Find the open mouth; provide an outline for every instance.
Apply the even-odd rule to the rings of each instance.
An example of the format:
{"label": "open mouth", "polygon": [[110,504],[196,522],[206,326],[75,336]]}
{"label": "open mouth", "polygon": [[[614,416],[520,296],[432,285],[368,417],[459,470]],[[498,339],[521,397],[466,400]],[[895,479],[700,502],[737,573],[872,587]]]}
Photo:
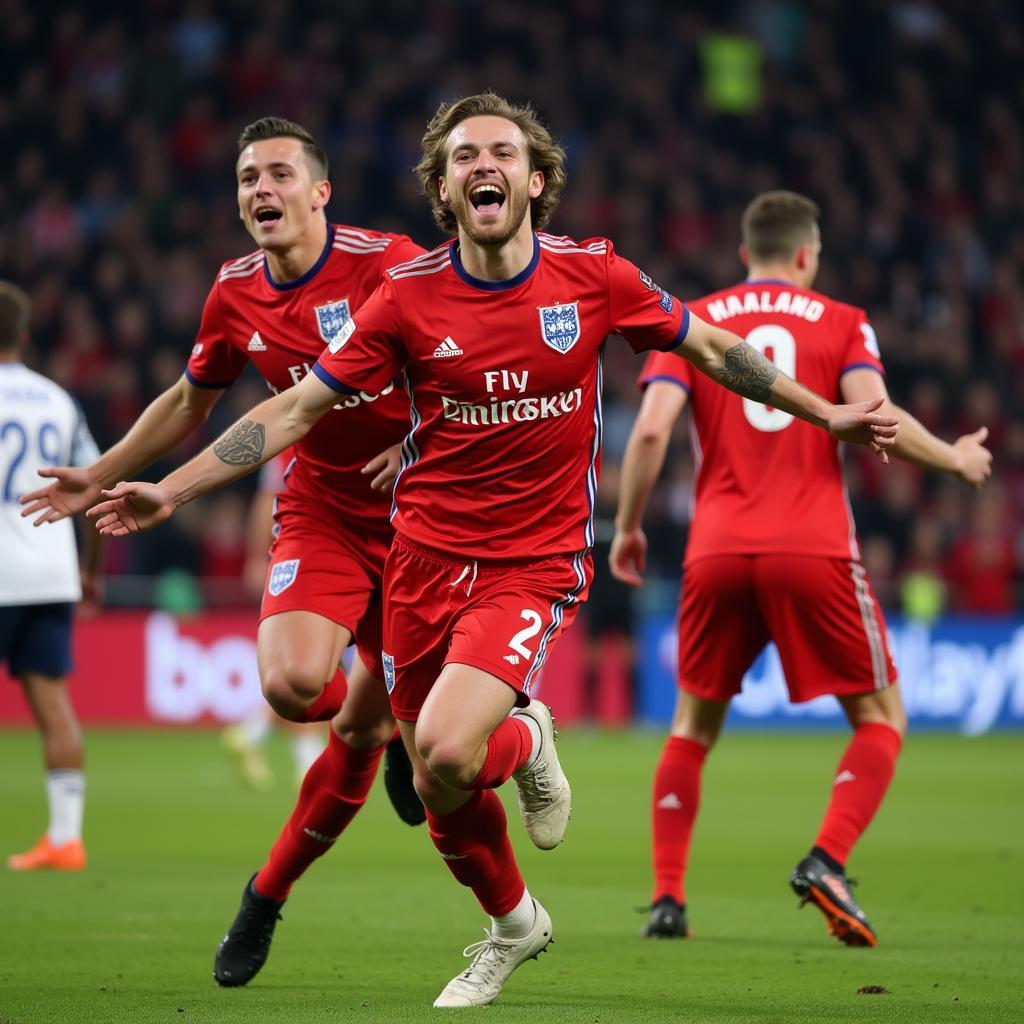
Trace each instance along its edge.
{"label": "open mouth", "polygon": [[498,186],[491,184],[483,184],[475,187],[470,194],[470,202],[480,215],[495,215],[500,211],[505,201],[505,195]]}
{"label": "open mouth", "polygon": [[281,219],[282,215],[281,211],[269,208],[264,208],[256,211],[255,216],[255,220],[261,224],[265,224],[274,223]]}

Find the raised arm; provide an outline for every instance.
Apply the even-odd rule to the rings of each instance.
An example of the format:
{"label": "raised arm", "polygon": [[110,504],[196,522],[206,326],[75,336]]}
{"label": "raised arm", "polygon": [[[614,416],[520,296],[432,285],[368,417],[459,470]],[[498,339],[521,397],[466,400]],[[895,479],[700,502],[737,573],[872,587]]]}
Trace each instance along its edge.
{"label": "raised arm", "polygon": [[248,474],[290,445],[304,437],[315,423],[337,401],[337,394],[312,373],[296,385],[262,403],[226,430],[220,438],[194,458],[156,484],[128,482],[102,492],[107,499],[87,511],[102,534],[120,536],[150,528],[165,520],[180,506],[207,492]]}
{"label": "raised arm", "polygon": [[615,532],[609,555],[609,566],[614,577],[635,587],[642,585],[647,553],[647,540],[642,528],[642,520],[648,499],[662,468],[673,426],[687,403],[687,393],[679,384],[656,380],[648,385],[626,446],[620,474],[619,500],[615,523]]}
{"label": "raised arm", "polygon": [[729,389],[745,397],[782,410],[828,431],[839,440],[868,446],[885,461],[895,441],[899,420],[894,416],[881,414],[882,399],[876,399],[849,405],[834,405],[786,375],[747,342],[732,333],[708,324],[691,313],[689,329],[683,343],[673,351],[691,362],[696,368]]}
{"label": "raised arm", "polygon": [[125,436],[88,467],[58,466],[40,470],[40,476],[51,478],[53,483],[21,496],[22,516],[36,515],[33,525],[56,521],[84,511],[100,499],[102,489],[135,474],[170,452],[206,420],[223,389],[196,387],[184,376],[151,402]]}
{"label": "raised arm", "polygon": [[979,488],[991,474],[992,454],[983,444],[988,434],[987,428],[983,427],[973,433],[960,437],[951,445],[933,434],[905,410],[893,403],[888,394],[883,377],[876,370],[858,369],[847,372],[840,381],[840,390],[845,401],[854,403],[881,398],[880,413],[899,418],[900,428],[891,452],[900,459],[928,469],[946,472],[972,487]]}

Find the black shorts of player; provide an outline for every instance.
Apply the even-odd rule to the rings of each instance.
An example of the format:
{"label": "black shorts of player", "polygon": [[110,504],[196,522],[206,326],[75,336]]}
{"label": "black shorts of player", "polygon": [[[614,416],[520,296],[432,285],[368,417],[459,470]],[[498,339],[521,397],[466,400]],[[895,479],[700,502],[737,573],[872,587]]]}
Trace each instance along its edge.
{"label": "black shorts of player", "polygon": [[67,675],[71,668],[71,637],[73,613],[73,604],[69,602],[44,604],[0,606],[0,663],[6,662],[11,675],[18,676],[27,672],[59,678]]}

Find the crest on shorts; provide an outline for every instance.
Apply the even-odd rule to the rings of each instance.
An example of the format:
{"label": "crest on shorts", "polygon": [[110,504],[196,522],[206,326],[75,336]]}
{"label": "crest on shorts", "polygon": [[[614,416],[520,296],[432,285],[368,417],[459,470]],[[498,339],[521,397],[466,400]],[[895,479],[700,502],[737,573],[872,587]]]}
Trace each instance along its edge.
{"label": "crest on shorts", "polygon": [[273,564],[271,568],[268,589],[269,594],[275,598],[294,583],[301,559],[292,559]]}
{"label": "crest on shorts", "polygon": [[395,684],[395,666],[393,657],[385,652],[382,652],[382,663],[386,688],[389,694],[393,691]]}
{"label": "crest on shorts", "polygon": [[578,301],[546,307],[538,307],[542,338],[547,345],[560,353],[566,354],[580,338],[580,323],[578,311]]}
{"label": "crest on shorts", "polygon": [[344,325],[351,318],[350,301],[346,298],[315,307],[315,313],[320,334],[325,343],[329,345],[334,341]]}

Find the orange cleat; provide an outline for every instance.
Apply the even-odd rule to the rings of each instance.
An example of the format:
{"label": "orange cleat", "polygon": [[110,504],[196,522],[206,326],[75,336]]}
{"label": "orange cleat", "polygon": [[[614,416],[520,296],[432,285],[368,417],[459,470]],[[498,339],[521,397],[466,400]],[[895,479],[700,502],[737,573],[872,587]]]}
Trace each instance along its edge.
{"label": "orange cleat", "polygon": [[47,870],[80,871],[86,867],[86,853],[82,839],[72,840],[59,846],[54,846],[45,834],[33,848],[25,852],[11,855],[7,859],[7,867],[16,871]]}

